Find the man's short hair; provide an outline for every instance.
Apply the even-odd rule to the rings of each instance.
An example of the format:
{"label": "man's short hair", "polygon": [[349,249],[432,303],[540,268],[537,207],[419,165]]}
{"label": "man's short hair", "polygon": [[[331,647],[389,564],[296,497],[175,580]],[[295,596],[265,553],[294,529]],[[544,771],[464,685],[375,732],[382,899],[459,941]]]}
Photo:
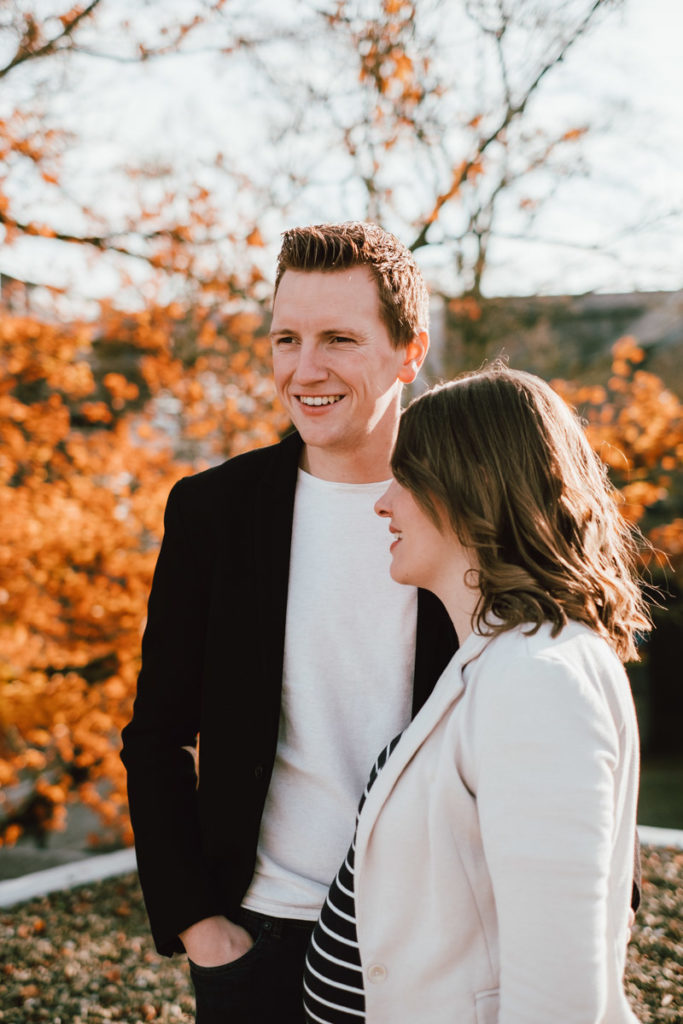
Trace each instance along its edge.
{"label": "man's short hair", "polygon": [[288,270],[333,272],[366,265],[377,283],[381,317],[396,348],[406,347],[416,334],[429,328],[429,298],[425,281],[410,250],[394,236],[373,223],[347,222],[340,224],[325,224],[294,228],[284,232],[281,249],[278,258],[274,291],[276,295],[283,274]]}

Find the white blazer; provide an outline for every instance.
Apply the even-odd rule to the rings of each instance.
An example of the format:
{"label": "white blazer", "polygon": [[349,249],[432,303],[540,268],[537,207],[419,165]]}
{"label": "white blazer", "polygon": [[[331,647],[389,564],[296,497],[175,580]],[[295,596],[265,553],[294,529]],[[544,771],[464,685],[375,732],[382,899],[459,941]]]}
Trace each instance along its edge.
{"label": "white blazer", "polygon": [[625,670],[605,640],[583,624],[571,623],[553,640],[548,625],[529,637],[519,628],[490,639],[472,633],[442,675],[431,697],[407,729],[370,791],[357,827],[355,888],[357,924],[369,1024],[623,1024],[636,1020],[625,998],[623,980],[632,881],[639,756],[635,711]]}

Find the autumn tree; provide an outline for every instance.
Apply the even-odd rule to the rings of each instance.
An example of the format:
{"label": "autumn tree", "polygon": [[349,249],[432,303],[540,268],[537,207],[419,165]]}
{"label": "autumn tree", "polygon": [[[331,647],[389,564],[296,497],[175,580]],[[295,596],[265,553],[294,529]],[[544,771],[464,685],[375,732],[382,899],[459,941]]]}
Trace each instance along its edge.
{"label": "autumn tree", "polygon": [[[554,78],[567,66],[587,35],[620,5],[602,0],[577,0],[568,4],[547,0],[524,0],[513,4],[497,0],[375,0],[371,3],[342,0],[331,11],[320,11],[325,23],[325,43],[288,77],[288,100],[297,112],[297,133],[306,140],[318,128],[319,141],[294,150],[308,197],[324,186],[325,201],[382,223],[404,238],[431,272],[434,284],[447,295],[457,296],[468,362],[480,358],[480,302],[494,247],[512,236],[531,244],[540,212],[555,200],[564,182],[589,173],[583,145],[591,130],[590,119],[557,110],[550,116],[542,101]],[[333,192],[329,153],[333,155],[338,185]],[[331,71],[321,79],[319,64],[324,61]]]}
{"label": "autumn tree", "polygon": [[[40,116],[40,91],[0,120],[0,230],[5,254],[26,244],[49,246],[55,253],[76,248],[110,261],[125,286],[127,260],[146,264],[146,301],[127,308],[101,300],[95,313],[61,289],[5,275],[0,323],[0,513],[4,527],[0,551],[0,827],[4,842],[13,843],[24,830],[40,835],[64,824],[67,803],[74,798],[95,808],[111,838],[127,831],[124,777],[118,757],[120,729],[130,715],[139,658],[140,636],[168,491],[178,477],[211,461],[276,439],[284,425],[267,372],[262,316],[251,294],[261,275],[247,254],[260,246],[257,231],[248,231],[239,271],[226,271],[218,259],[205,260],[202,251],[217,223],[209,196],[203,188],[130,209],[122,219],[74,202],[63,163],[71,140]],[[3,80],[78,52],[98,2],[41,21],[18,5],[4,11],[3,42],[8,59],[0,71]],[[195,25],[175,27],[170,41],[138,54],[143,61],[179,45]],[[30,183],[24,192],[15,187],[19,180]]]}
{"label": "autumn tree", "polygon": [[[134,78],[143,94],[163,90],[167,80],[153,77],[162,60],[172,57],[178,80],[195,77],[218,96],[180,93],[193,103],[189,114],[204,117],[184,151],[164,143],[161,131],[152,150],[157,157],[136,168],[135,184],[145,199],[146,220],[141,221],[135,191],[103,170],[104,180],[125,197],[126,215],[102,229],[102,196],[93,197],[93,181],[70,165],[74,182],[92,201],[87,232],[66,231],[138,261],[162,239],[171,240],[165,217],[188,202],[199,179],[210,194],[216,215],[215,227],[198,240],[209,263],[220,252],[235,267],[244,254],[234,249],[257,225],[266,244],[274,243],[284,223],[365,218],[377,220],[419,250],[436,283],[449,294],[479,298],[497,244],[513,235],[529,244],[542,209],[561,202],[564,182],[591,172],[583,146],[591,131],[590,114],[548,109],[546,95],[592,31],[621,6],[621,0],[455,0],[340,0],[334,4],[290,0],[284,4],[187,0],[177,8],[186,19],[172,26],[166,13],[122,5],[130,26],[123,28],[110,0],[99,0],[63,40],[61,27],[31,53],[48,49],[68,88],[74,88],[73,67],[100,87],[113,88],[113,77],[98,78],[93,69],[141,66],[149,76]],[[42,123],[64,122],[64,107],[57,107],[47,78],[32,77],[44,87]],[[83,119],[95,117],[95,105],[81,97]],[[187,185],[182,203],[174,193],[179,179]],[[13,69],[29,73],[31,60]]]}
{"label": "autumn tree", "polygon": [[[344,0],[328,3],[261,4],[252,0],[183,0],[171,7],[96,0],[68,10],[56,0],[13,0],[0,11],[0,269],[4,303],[0,320],[0,709],[0,825],[7,843],[27,831],[61,826],[68,803],[76,798],[96,808],[111,835],[127,832],[123,773],[118,758],[119,730],[129,716],[139,661],[140,636],[168,489],[179,476],[234,453],[276,440],[286,425],[274,397],[267,365],[267,271],[278,234],[287,223],[372,217],[399,233],[475,311],[502,208],[513,206],[521,218],[532,217],[580,151],[585,125],[555,118],[550,126],[534,113],[536,98],[611,4],[604,0],[522,0],[514,5],[497,0]],[[154,130],[155,146],[140,159],[103,162],[76,129],[106,115],[113,79],[136,80],[141,98],[153,90],[155,72],[170,60],[179,80],[213,74],[199,109],[218,108],[220,128],[214,141],[197,128],[192,147],[165,151],[163,130]],[[634,391],[628,401],[638,408],[645,399]],[[651,473],[667,469],[658,453]]]}
{"label": "autumn tree", "polygon": [[653,595],[652,611],[655,628],[646,649],[648,664],[648,727],[643,739],[648,752],[659,754],[680,753],[680,727],[683,716],[683,697],[676,668],[683,651],[683,426],[683,403],[657,376],[640,368],[646,355],[635,339],[626,335],[613,346],[612,374],[604,386],[555,381],[557,391],[585,417],[588,440],[609,469],[610,477],[619,491],[622,514],[642,531],[648,543],[641,552],[643,578],[659,588]]}

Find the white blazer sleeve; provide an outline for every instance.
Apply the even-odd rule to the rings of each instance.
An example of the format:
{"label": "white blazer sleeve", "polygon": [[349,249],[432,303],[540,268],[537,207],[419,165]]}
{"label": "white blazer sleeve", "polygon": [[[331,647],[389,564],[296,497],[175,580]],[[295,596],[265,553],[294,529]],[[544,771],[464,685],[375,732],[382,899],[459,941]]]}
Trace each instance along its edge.
{"label": "white blazer sleeve", "polygon": [[554,658],[522,656],[478,678],[472,741],[476,792],[484,849],[492,882],[499,921],[501,976],[499,1024],[545,1024],[556,1019],[566,1024],[592,1024],[601,1020],[607,1001],[608,978],[607,953],[608,879],[614,824],[614,775],[619,755],[619,732],[598,680]]}

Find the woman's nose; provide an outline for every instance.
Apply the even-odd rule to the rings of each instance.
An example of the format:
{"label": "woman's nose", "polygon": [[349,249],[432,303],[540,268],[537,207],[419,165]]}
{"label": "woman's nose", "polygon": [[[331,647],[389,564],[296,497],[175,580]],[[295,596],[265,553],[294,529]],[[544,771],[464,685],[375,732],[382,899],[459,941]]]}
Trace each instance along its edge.
{"label": "woman's nose", "polygon": [[392,513],[391,512],[390,493],[393,485],[390,485],[381,497],[376,502],[374,506],[374,510],[377,515],[381,517],[390,517]]}

